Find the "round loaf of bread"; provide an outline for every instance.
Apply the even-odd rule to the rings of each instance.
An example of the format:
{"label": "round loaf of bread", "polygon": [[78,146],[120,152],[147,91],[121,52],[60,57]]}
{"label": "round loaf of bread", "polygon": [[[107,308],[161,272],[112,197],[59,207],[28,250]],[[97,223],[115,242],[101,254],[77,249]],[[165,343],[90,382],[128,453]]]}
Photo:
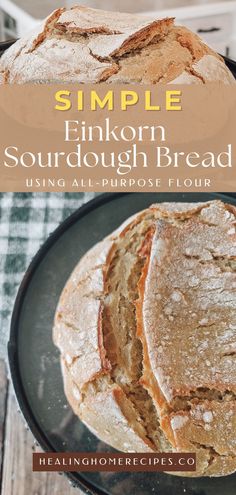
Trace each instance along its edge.
{"label": "round loaf of bread", "polygon": [[55,344],[60,350],[65,392],[74,411],[95,435],[118,450],[129,452],[197,452],[197,470],[192,476],[222,476],[236,471],[236,367],[235,363],[236,343],[236,208],[218,201],[205,203],[166,203],[154,205],[131,218],[115,232],[90,250],[80,261],[63,290],[57,309],[53,334]]}
{"label": "round loaf of bread", "polygon": [[202,42],[200,38],[184,27],[174,26],[174,18],[157,19],[145,16],[101,11],[79,6],[70,9],[62,8],[55,11],[35,30],[18,41],[4,53],[0,61],[0,83],[61,82],[92,83],[137,83],[144,84],[167,83],[187,83],[202,84],[206,82],[219,81],[226,83],[235,83],[234,77],[226,66],[223,59],[210,48]]}

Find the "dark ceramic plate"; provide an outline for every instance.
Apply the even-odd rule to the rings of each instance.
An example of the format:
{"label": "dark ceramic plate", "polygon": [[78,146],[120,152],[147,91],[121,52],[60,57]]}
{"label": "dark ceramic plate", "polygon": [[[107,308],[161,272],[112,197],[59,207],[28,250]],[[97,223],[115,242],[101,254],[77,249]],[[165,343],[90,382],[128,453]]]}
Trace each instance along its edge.
{"label": "dark ceramic plate", "polygon": [[[59,354],[52,342],[52,328],[54,314],[59,295],[70,273],[82,255],[93,245],[116,228],[129,216],[155,202],[170,201],[204,201],[217,198],[236,204],[236,197],[219,194],[131,193],[133,194],[108,194],[99,196],[81,208],[62,224],[49,238],[37,254],[26,273],[18,294],[13,314],[9,347],[9,359],[13,383],[21,409],[35,437],[43,449],[51,451],[107,451],[112,450],[96,438],[80,421],[72,412],[65,399],[59,363]],[[196,479],[182,478],[160,473],[72,473],[68,475],[72,482],[85,489],[91,494],[128,495],[149,495],[153,494],[170,495],[235,495],[236,475],[214,479],[206,478]]]}

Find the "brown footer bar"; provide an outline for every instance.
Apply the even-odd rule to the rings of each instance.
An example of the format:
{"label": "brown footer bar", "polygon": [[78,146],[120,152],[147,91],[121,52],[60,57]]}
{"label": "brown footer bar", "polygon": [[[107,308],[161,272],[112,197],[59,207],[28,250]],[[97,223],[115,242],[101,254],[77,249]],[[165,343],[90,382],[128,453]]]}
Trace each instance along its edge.
{"label": "brown footer bar", "polygon": [[50,452],[48,453],[33,453],[33,471],[45,471],[74,472],[97,471],[120,472],[124,471],[128,472],[141,471],[196,471],[196,453],[160,453],[156,454],[138,453],[91,453],[72,452],[60,453]]}

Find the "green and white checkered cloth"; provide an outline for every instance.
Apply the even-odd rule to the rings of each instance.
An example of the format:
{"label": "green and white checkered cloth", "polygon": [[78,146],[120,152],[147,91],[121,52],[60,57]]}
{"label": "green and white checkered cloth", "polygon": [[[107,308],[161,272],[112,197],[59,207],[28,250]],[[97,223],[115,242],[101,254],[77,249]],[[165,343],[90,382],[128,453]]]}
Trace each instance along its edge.
{"label": "green and white checkered cloth", "polygon": [[94,197],[95,193],[0,193],[0,357],[5,358],[9,333],[11,315],[17,291],[29,263],[38,250],[40,246],[62,221],[83,204]]}

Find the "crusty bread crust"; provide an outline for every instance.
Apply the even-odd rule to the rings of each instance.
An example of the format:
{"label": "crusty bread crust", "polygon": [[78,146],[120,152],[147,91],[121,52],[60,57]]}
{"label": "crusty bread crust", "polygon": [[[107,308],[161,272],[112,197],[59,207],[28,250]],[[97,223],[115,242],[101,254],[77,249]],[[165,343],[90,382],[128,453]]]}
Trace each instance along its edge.
{"label": "crusty bread crust", "polygon": [[137,420],[132,405],[121,388],[110,380],[111,365],[107,358],[103,343],[103,337],[100,320],[103,308],[104,272],[110,253],[116,240],[126,229],[128,224],[133,222],[136,215],[123,223],[121,227],[103,241],[95,245],[82,259],[73,272],[63,291],[58,304],[53,332],[54,342],[61,351],[61,365],[66,396],[75,414],[79,415],[85,424],[105,442],[109,443],[119,451],[125,447],[127,451],[136,451],[145,452],[152,451],[149,441],[146,437],[145,432]]}
{"label": "crusty bread crust", "polygon": [[235,336],[236,322],[236,236],[235,231],[236,211],[233,206],[214,201],[206,203],[165,203],[153,206],[129,219],[114,233],[89,251],[79,263],[66,285],[58,305],[54,329],[54,342],[60,349],[66,396],[74,411],[97,436],[117,449],[125,451],[195,451],[198,457],[196,476],[222,476],[236,471],[235,423],[236,419],[236,377],[235,360],[236,340]]}
{"label": "crusty bread crust", "polygon": [[0,61],[0,84],[39,82],[64,82],[97,83],[105,81],[109,83],[175,83],[201,84],[210,81],[220,81],[224,83],[235,83],[234,78],[224,63],[223,59],[201,41],[199,37],[183,27],[175,27],[173,18],[159,19],[146,17],[142,15],[124,14],[91,9],[80,6],[76,6],[69,9],[63,8],[57,10],[50,15],[39,28],[14,44],[2,57]]}
{"label": "crusty bread crust", "polygon": [[[152,239],[145,284],[141,285],[141,305],[143,332],[150,364],[145,372],[150,374],[150,367],[158,387],[153,386],[153,379],[145,380],[145,384],[156,402],[160,416],[160,424],[171,444],[178,450],[196,450],[206,466],[201,474],[206,475],[224,475],[236,469],[235,421],[236,405],[235,396],[236,384],[235,353],[236,305],[235,285],[236,281],[236,258],[235,209],[219,202],[214,202],[191,210],[167,211],[157,223],[155,234]],[[155,392],[161,390],[161,400]]]}

